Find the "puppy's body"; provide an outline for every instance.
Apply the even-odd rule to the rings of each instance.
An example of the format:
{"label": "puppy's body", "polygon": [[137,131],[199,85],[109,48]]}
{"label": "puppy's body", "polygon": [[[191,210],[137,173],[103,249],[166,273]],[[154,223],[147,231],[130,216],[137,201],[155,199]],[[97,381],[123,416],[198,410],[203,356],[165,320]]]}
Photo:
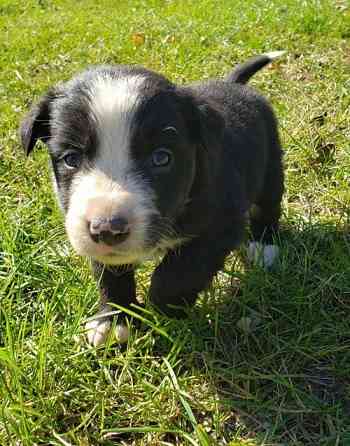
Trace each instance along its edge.
{"label": "puppy's body", "polygon": [[[108,310],[107,301],[127,307],[136,301],[134,266],[145,258],[165,251],[163,259],[153,273],[150,290],[150,300],[165,313],[177,316],[183,312],[178,307],[193,304],[199,292],[207,286],[216,272],[222,267],[227,254],[241,243],[247,214],[254,204],[251,220],[253,240],[271,244],[273,234],[277,230],[283,186],[281,152],[275,118],[269,104],[252,89],[242,84],[256,71],[272,59],[268,56],[261,56],[240,66],[224,80],[216,80],[187,87],[177,87],[162,76],[142,68],[121,66],[96,68],[49,92],[29,114],[21,126],[22,143],[28,154],[38,138],[47,143],[52,160],[57,194],[66,218],[66,227],[71,243],[78,253],[92,257],[96,276],[100,281],[102,306]],[[109,317],[90,323],[89,341],[96,345],[103,341],[110,327]]]}
{"label": "puppy's body", "polygon": [[[273,169],[273,176],[280,180],[280,187],[276,191],[268,189],[266,199],[271,198],[271,194],[280,195],[282,186],[281,151],[278,136],[276,121],[271,108],[265,99],[247,86],[224,81],[213,81],[196,87],[196,93],[210,101],[221,113],[225,120],[225,127],[221,149],[222,151],[219,176],[223,183],[221,187],[228,193],[234,194],[234,201],[239,202],[246,210],[250,208],[252,204],[258,204],[264,193],[264,184],[268,176],[267,170]],[[230,181],[236,181],[240,184],[238,191]],[[278,180],[273,186],[277,188]]]}

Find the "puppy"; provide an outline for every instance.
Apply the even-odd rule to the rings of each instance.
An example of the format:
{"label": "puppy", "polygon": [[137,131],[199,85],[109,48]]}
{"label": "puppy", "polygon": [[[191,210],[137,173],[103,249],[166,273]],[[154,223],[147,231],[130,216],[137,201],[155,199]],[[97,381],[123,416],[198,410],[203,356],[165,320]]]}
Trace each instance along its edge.
{"label": "puppy", "polygon": [[[102,66],[89,69],[71,80],[51,89],[31,110],[22,122],[20,133],[24,151],[29,154],[39,139],[48,146],[52,164],[54,186],[65,217],[65,225],[70,242],[78,254],[91,258],[95,275],[99,282],[101,294],[101,312],[86,325],[88,341],[96,346],[103,343],[111,328],[110,302],[126,308],[137,303],[134,267],[144,260],[162,254],[162,260],[153,272],[149,293],[150,302],[170,316],[182,317],[184,307],[193,305],[199,292],[206,288],[216,273],[222,266],[228,253],[239,246],[243,238],[245,225],[249,213],[253,241],[248,250],[249,257],[259,259],[266,266],[270,266],[277,254],[277,247],[273,246],[273,236],[278,228],[283,190],[282,155],[275,116],[267,101],[245,84],[253,74],[283,52],[275,52],[256,57],[239,66],[225,78],[187,86],[177,86],[161,75],[137,66]],[[125,319],[119,317],[116,327],[116,338],[121,342],[127,341],[128,331]]]}

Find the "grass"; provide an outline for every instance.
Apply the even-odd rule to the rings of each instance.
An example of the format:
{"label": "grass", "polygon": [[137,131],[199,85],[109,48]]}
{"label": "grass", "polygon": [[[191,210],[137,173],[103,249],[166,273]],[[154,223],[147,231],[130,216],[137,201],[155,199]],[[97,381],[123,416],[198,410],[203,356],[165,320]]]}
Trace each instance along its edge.
{"label": "grass", "polygon": [[[350,240],[349,236],[350,184],[350,77],[350,11],[347,1],[249,0],[242,2],[203,0],[74,1],[70,0],[0,0],[0,96],[0,197],[1,201],[0,238],[0,445],[228,445],[232,446],[283,445],[350,446]],[[86,262],[75,255],[66,242],[62,220],[51,190],[46,150],[37,150],[32,159],[25,160],[18,143],[17,127],[29,104],[51,85],[94,63],[138,63],[162,72],[177,83],[223,75],[236,63],[254,54],[281,49],[287,50],[287,56],[253,78],[252,83],[270,99],[278,115],[285,154],[286,185],[280,242],[282,254],[280,264],[270,273],[247,267],[236,255],[227,259],[225,270],[218,275],[209,291],[204,293],[187,321],[166,320],[151,311],[144,314],[148,321],[138,330],[134,329],[128,345],[123,348],[113,345],[97,350],[88,347],[83,339],[83,321],[94,313],[97,303],[97,291]],[[150,267],[147,263],[139,272],[139,295],[146,296]]]}

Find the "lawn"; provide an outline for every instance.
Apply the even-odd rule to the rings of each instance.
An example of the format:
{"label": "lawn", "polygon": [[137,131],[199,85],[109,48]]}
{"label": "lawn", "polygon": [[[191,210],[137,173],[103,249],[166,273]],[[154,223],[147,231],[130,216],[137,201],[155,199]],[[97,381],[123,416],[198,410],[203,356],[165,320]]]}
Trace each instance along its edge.
{"label": "lawn", "polygon": [[[279,445],[350,446],[350,24],[350,6],[346,0],[242,0],[118,0],[0,0],[0,203],[0,445],[186,445],[275,446]],[[286,189],[280,237],[281,259],[271,273],[245,264],[243,251],[228,258],[224,269],[202,296],[186,321],[166,320],[151,310],[144,314],[146,321],[133,332],[127,346],[110,345],[96,350],[86,344],[83,331],[84,322],[97,308],[97,290],[86,261],[76,256],[66,241],[62,217],[52,194],[47,152],[42,147],[26,160],[18,141],[18,124],[28,108],[51,85],[68,78],[88,65],[104,63],[136,63],[161,72],[179,83],[223,75],[249,56],[284,49],[287,55],[254,77],[251,83],[271,100],[278,116],[285,155]],[[146,298],[151,264],[138,269],[139,296]]]}

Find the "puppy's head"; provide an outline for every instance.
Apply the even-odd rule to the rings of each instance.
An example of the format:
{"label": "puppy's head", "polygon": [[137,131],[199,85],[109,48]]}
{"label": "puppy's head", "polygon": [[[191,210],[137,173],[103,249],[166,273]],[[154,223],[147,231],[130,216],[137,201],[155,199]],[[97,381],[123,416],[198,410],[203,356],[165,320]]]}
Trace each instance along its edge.
{"label": "puppy's head", "polygon": [[66,231],[77,254],[89,256],[103,263],[112,264],[134,263],[151,254],[159,248],[172,247],[178,240],[173,229],[176,222],[191,204],[198,187],[198,183],[204,182],[209,165],[201,161],[212,139],[216,138],[215,132],[221,125],[220,115],[205,104],[201,103],[190,93],[176,87],[160,75],[140,68],[119,66],[96,68],[85,72],[72,80],[49,91],[27,115],[21,126],[21,138],[24,149],[28,155],[39,139],[47,144],[52,162],[55,189],[61,206],[65,214]]}

